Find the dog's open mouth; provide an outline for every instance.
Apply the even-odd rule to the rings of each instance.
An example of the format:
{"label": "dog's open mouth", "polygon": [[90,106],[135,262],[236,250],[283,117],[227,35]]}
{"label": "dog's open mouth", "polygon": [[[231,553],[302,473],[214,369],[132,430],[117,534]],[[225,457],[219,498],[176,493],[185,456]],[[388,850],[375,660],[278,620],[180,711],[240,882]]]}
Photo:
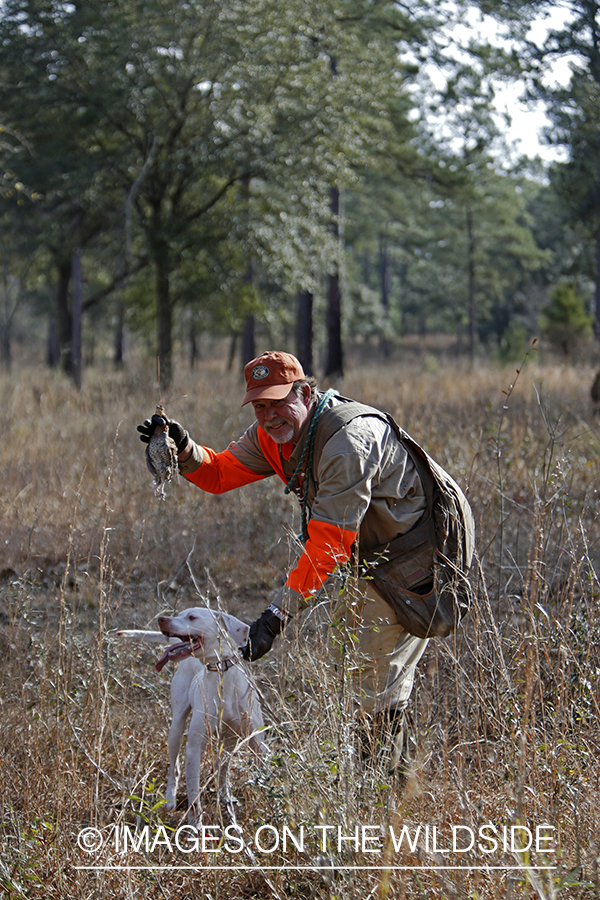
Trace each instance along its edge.
{"label": "dog's open mouth", "polygon": [[[178,662],[192,655],[202,648],[203,640],[200,635],[199,637],[191,637],[186,640],[170,645],[162,656],[155,664],[156,671],[160,672],[169,661],[174,662]],[[176,637],[176,635],[165,635],[167,636]]]}

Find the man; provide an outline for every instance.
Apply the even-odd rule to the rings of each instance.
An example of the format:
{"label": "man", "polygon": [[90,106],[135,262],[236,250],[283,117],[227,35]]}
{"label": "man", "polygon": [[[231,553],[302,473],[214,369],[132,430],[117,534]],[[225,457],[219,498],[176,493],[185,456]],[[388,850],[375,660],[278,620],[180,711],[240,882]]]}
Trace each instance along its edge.
{"label": "man", "polygon": [[[177,447],[180,472],[205,492],[221,493],[275,474],[286,483],[286,492],[295,491],[302,505],[304,551],[268,607],[251,626],[249,642],[242,652],[246,659],[257,660],[267,653],[288,620],[310,605],[327,578],[351,560],[363,568],[379,561],[382,570],[397,557],[388,550],[409,533],[411,549],[392,573],[392,583],[401,578],[409,610],[421,596],[435,596],[431,489],[423,481],[424,468],[402,438],[410,440],[384,413],[337,396],[334,391],[319,393],[313,379],[306,377],[298,360],[290,354],[270,350],[245,365],[246,392],[242,405],[251,403],[257,420],[222,453],[197,445],[178,422],[166,422]],[[415,669],[428,643],[429,628],[407,630],[412,619],[398,613],[395,597],[374,578],[351,578],[345,593],[343,620],[352,637],[348,643],[361,662],[355,666],[355,703],[387,748],[391,769],[402,765],[406,752],[405,711],[413,685]],[[166,423],[156,415],[137,428],[147,443],[156,425]]]}

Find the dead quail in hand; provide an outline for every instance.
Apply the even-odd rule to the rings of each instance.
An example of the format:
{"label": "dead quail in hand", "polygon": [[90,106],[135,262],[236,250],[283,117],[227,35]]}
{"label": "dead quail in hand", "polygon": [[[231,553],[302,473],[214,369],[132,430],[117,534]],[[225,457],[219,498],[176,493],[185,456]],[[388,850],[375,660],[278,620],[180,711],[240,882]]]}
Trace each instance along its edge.
{"label": "dead quail in hand", "polygon": [[[169,436],[167,424],[162,425],[158,424],[155,429],[146,449],[146,456],[148,467],[154,474],[154,494],[161,499],[165,499],[165,487],[178,472],[178,459],[177,446],[174,440]],[[156,409],[156,414],[164,417],[164,407],[160,403]]]}

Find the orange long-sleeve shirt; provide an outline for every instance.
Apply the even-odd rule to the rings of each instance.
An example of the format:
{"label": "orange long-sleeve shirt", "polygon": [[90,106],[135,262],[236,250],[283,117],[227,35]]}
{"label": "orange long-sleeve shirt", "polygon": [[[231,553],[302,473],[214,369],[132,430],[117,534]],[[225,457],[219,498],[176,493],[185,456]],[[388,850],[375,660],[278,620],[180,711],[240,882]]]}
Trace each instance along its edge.
{"label": "orange long-sleeve shirt", "polygon": [[[288,461],[294,448],[292,444],[279,445],[260,428],[257,431],[258,442],[270,471],[256,472],[240,461],[229,448],[219,453],[209,448],[201,447],[203,462],[196,470],[186,475],[189,481],[207,492],[218,494],[264,479],[269,474],[277,474],[286,484],[291,474],[284,472],[283,460]],[[297,564],[287,577],[286,585],[306,598],[317,590],[338,565],[348,560],[358,532],[330,523],[312,519],[308,524],[308,537],[302,554]]]}

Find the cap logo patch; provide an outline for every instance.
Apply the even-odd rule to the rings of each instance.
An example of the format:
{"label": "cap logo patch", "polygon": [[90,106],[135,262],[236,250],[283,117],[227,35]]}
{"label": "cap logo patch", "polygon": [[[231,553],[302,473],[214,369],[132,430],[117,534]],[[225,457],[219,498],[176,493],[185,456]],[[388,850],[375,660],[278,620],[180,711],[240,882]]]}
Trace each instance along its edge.
{"label": "cap logo patch", "polygon": [[251,372],[251,377],[255,380],[259,380],[263,379],[269,375],[269,367],[262,365],[258,365],[253,368]]}

